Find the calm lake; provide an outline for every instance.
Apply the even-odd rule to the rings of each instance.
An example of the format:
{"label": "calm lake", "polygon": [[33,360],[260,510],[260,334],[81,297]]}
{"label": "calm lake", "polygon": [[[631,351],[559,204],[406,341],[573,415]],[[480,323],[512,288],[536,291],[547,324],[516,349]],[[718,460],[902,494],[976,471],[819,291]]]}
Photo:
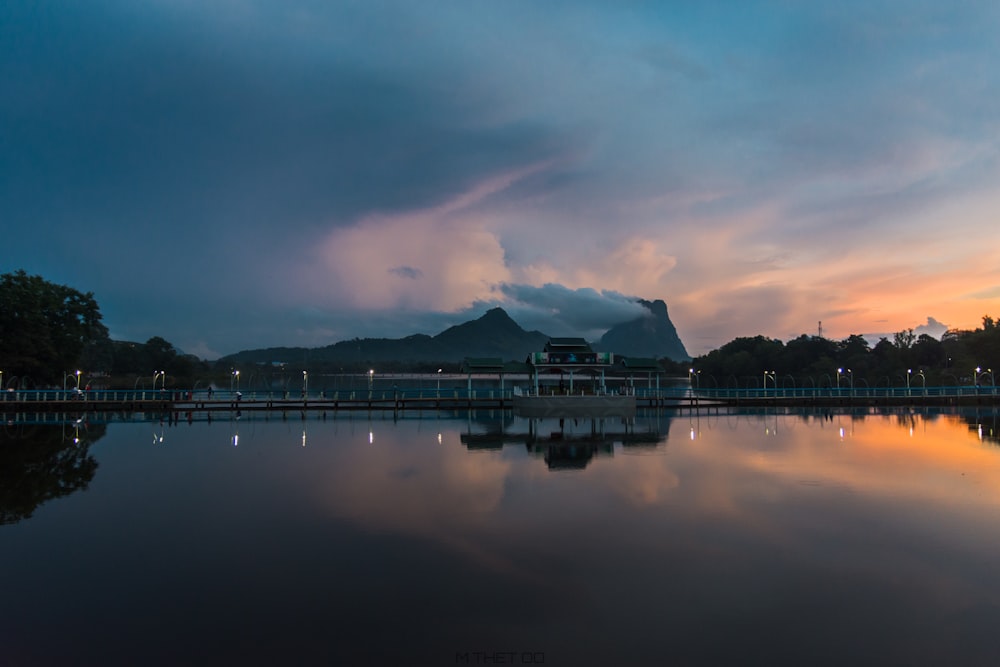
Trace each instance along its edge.
{"label": "calm lake", "polygon": [[257,414],[178,423],[124,419],[49,425],[6,424],[0,442],[0,562],[5,578],[0,597],[0,665],[443,665],[467,664],[624,665],[994,665],[1000,657],[1000,453],[996,412],[899,411],[890,412],[650,412],[631,420],[527,420],[504,412],[393,414]]}

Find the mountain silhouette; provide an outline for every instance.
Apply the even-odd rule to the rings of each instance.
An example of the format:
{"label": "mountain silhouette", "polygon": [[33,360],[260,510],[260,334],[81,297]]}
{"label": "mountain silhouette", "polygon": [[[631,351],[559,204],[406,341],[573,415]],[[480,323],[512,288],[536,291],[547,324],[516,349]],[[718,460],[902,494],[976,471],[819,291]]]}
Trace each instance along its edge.
{"label": "mountain silhouette", "polygon": [[499,306],[490,310],[478,319],[451,327],[434,337],[435,342],[453,349],[464,349],[462,357],[497,357],[507,360],[524,360],[530,353],[541,350],[550,337],[539,331],[526,331],[521,327]]}
{"label": "mountain silhouette", "polygon": [[263,363],[299,363],[341,365],[345,366],[372,363],[398,362],[405,365],[447,362],[456,363],[467,357],[489,357],[522,361],[532,352],[542,350],[550,336],[538,331],[525,331],[500,307],[490,310],[478,319],[453,326],[434,336],[416,334],[399,339],[377,338],[354,339],[319,348],[293,348],[283,347],[244,351],[222,358],[222,362]]}
{"label": "mountain silhouette", "polygon": [[638,300],[650,312],[630,321],[615,326],[608,330],[594,346],[598,351],[607,351],[626,356],[657,358],[665,357],[675,361],[685,361],[691,359],[678,335],[675,327],[669,317],[666,304],[661,300],[650,301]]}
{"label": "mountain silhouette", "polygon": [[[402,365],[457,363],[468,357],[487,357],[523,361],[533,352],[541,351],[551,336],[539,331],[526,331],[511,318],[503,308],[495,307],[477,319],[453,326],[434,336],[416,334],[397,339],[381,338],[357,338],[318,348],[278,347],[242,351],[219,359],[224,363],[280,363],[355,367],[367,364],[392,362]],[[674,360],[690,359],[668,317],[665,303],[661,300],[651,302],[640,300],[651,314],[613,327],[595,344],[595,348],[625,356],[648,357],[668,357]]]}

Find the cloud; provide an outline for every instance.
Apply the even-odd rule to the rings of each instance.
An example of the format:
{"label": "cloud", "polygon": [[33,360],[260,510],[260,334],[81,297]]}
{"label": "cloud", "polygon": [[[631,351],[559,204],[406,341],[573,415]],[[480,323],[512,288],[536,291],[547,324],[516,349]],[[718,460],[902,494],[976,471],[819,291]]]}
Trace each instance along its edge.
{"label": "cloud", "polygon": [[666,301],[683,341],[697,355],[740,335],[790,336],[823,325],[830,336],[907,327],[930,312],[956,326],[973,327],[998,294],[1000,257],[993,243],[1000,171],[1000,74],[995,36],[1000,10],[995,3],[912,3],[903,17],[895,4],[880,1],[831,5],[748,3],[721,11],[711,4],[501,3],[318,3],[307,0],[214,3],[107,0],[71,4],[44,0],[4,5],[0,22],[0,197],[5,242],[0,270],[24,269],[95,293],[113,331],[140,341],[159,334],[182,348],[223,351],[269,345],[322,344],[356,336],[437,332],[488,303],[506,305],[523,325],[556,334],[592,336],[628,314],[627,294]]}
{"label": "cloud", "polygon": [[423,276],[423,271],[414,267],[404,266],[390,268],[387,272],[406,279],[417,280]]}
{"label": "cloud", "polygon": [[648,314],[648,310],[638,303],[636,297],[627,296],[612,290],[598,290],[591,288],[571,289],[562,285],[549,283],[539,287],[521,284],[503,284],[498,289],[506,299],[503,305],[510,315],[524,327],[530,330],[538,329],[552,335],[569,335],[591,337],[602,334],[613,326]]}
{"label": "cloud", "polygon": [[1000,299],[1000,285],[996,285],[969,295],[971,298],[987,300]]}
{"label": "cloud", "polygon": [[919,325],[914,328],[914,333],[918,336],[926,334],[938,339],[949,329],[948,325],[944,324],[929,316],[926,323]]}

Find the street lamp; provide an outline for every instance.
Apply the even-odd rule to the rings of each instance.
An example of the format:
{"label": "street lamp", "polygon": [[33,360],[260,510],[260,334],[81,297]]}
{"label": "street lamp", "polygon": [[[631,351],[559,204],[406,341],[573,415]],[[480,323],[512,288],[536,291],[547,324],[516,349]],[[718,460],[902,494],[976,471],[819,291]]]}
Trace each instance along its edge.
{"label": "street lamp", "polygon": [[437,396],[440,397],[440,380],[441,374],[443,369],[439,368],[437,371]]}
{"label": "street lamp", "polygon": [[76,369],[75,373],[76,377],[76,388],[79,392],[80,387],[81,371]]}
{"label": "street lamp", "polygon": [[851,369],[837,368],[837,387],[839,391],[840,385],[840,379],[842,375],[846,375],[848,379],[850,388],[853,392],[853,373]]}
{"label": "street lamp", "polygon": [[776,371],[763,371],[763,386],[766,392],[766,386],[768,378],[770,378],[773,386],[776,392],[777,387],[776,384]]}
{"label": "street lamp", "polygon": [[302,370],[303,380],[303,397],[307,396],[308,390],[308,374],[306,370]]}
{"label": "street lamp", "polygon": [[988,368],[983,372],[980,367],[976,367],[976,382],[977,388],[979,385],[979,379],[985,375],[989,375],[990,379],[990,386],[994,386],[994,379],[992,369]]}
{"label": "street lamp", "polygon": [[906,381],[907,395],[911,394],[910,393],[910,378],[912,373],[912,369],[907,369]]}
{"label": "street lamp", "polygon": [[689,384],[693,385],[696,389],[700,389],[700,375],[702,371],[691,368],[689,370]]}
{"label": "street lamp", "polygon": [[239,389],[239,382],[240,370],[233,370],[232,372],[230,389],[230,393],[233,393],[234,382],[235,384],[235,388],[238,393]]}
{"label": "street lamp", "polygon": [[368,376],[369,391],[371,392],[373,388],[373,378],[374,370],[370,369],[368,373],[369,378]]}

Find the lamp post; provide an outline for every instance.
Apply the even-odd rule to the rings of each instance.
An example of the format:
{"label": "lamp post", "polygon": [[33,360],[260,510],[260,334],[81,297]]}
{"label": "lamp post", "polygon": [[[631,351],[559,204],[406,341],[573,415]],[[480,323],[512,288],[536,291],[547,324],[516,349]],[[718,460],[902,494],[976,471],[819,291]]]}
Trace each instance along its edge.
{"label": "lamp post", "polygon": [[851,392],[853,396],[853,373],[851,369],[837,368],[837,385],[838,391],[840,388],[840,378],[845,375],[848,379]]}
{"label": "lamp post", "polygon": [[302,370],[303,380],[303,397],[306,397],[308,392],[308,374],[306,370]]}
{"label": "lamp post", "polygon": [[912,372],[912,368],[907,370],[906,380],[907,396],[911,395],[910,394],[910,380]]}
{"label": "lamp post", "polygon": [[375,370],[371,369],[368,372],[368,378],[369,392],[371,393],[373,389],[373,377],[374,371]]}
{"label": "lamp post", "polygon": [[438,370],[437,368],[437,397],[440,398],[440,382],[441,374],[443,369],[439,368]]}
{"label": "lamp post", "polygon": [[763,386],[766,394],[767,380],[770,378],[772,382],[772,386],[777,394],[776,375],[776,371],[763,371]]}
{"label": "lamp post", "polygon": [[695,389],[700,389],[700,377],[701,371],[690,367],[689,372],[689,382]]}
{"label": "lamp post", "polygon": [[238,392],[239,390],[239,384],[240,370],[232,370],[231,380],[230,393],[232,394],[234,390],[234,382],[235,384],[235,391]]}
{"label": "lamp post", "polygon": [[76,369],[75,373],[76,377],[76,388],[78,392],[80,389],[81,371]]}
{"label": "lamp post", "polygon": [[980,378],[985,375],[989,375],[991,388],[994,384],[994,379],[992,369],[988,367],[984,372],[980,367],[976,367],[976,381],[977,393],[980,381]]}

